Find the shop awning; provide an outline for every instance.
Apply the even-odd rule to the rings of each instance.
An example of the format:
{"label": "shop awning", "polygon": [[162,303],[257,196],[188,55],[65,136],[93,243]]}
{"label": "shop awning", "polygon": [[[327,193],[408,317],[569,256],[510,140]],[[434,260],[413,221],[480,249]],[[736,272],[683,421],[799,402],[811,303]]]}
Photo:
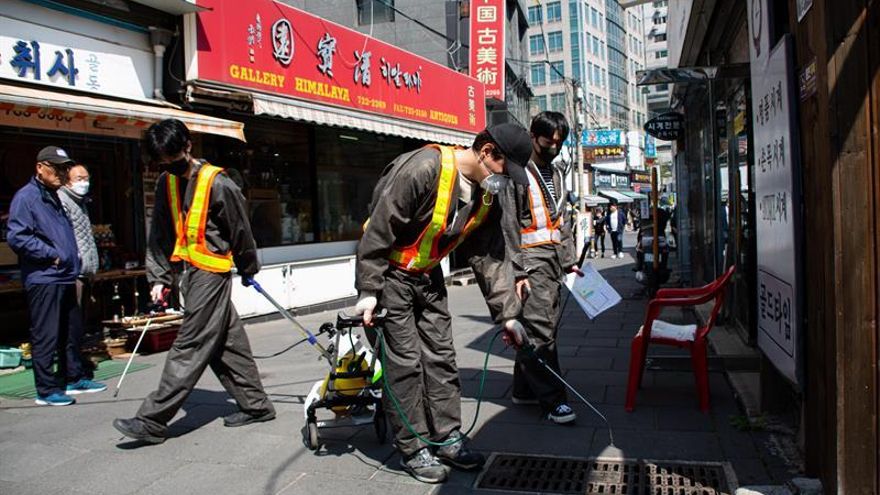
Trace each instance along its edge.
{"label": "shop awning", "polygon": [[598,191],[600,195],[615,201],[618,203],[632,203],[633,199],[628,196],[621,193],[617,191],[606,189],[599,189]]}
{"label": "shop awning", "polygon": [[252,96],[254,113],[258,115],[262,114],[309,122],[323,125],[343,127],[384,134],[406,137],[441,144],[472,145],[475,135],[390,117],[385,117],[352,110],[287,98],[255,93]]}
{"label": "shop awning", "polygon": [[639,192],[631,191],[619,191],[624,195],[628,196],[634,200],[646,200],[650,198],[646,195]]}
{"label": "shop awning", "polygon": [[232,108],[238,111],[251,111],[256,115],[268,115],[323,125],[341,127],[410,138],[441,144],[455,144],[469,147],[473,144],[474,134],[452,130],[411,121],[378,115],[291,98],[259,93],[254,93],[232,88],[222,87],[200,82],[187,86],[187,100],[191,103],[201,103]]}
{"label": "shop awning", "polygon": [[244,141],[243,123],[207,116],[164,106],[118,101],[88,96],[0,84],[0,121],[3,125],[139,139],[146,128],[153,123],[170,118],[182,120],[192,132],[212,134],[229,137]]}
{"label": "shop awning", "polygon": [[205,7],[201,7],[190,1],[186,0],[132,0],[138,3],[148,6],[161,11],[176,15],[182,15],[188,13],[198,12],[206,9]]}
{"label": "shop awning", "polygon": [[608,199],[601,196],[593,195],[585,195],[584,199],[588,207],[593,207],[609,203]]}

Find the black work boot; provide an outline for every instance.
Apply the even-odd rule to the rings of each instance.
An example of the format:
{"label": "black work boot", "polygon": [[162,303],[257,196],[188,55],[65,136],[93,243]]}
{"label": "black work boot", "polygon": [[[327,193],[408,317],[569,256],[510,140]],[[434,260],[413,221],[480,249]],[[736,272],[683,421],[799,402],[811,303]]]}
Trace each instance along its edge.
{"label": "black work boot", "polygon": [[448,473],[447,469],[426,447],[407,457],[401,457],[401,467],[414,478],[419,481],[426,483],[442,483],[447,479]]}
{"label": "black work boot", "polygon": [[115,419],[112,424],[119,432],[128,437],[136,440],[140,440],[152,444],[160,444],[164,442],[167,437],[163,434],[150,433],[147,428],[146,423],[137,418],[132,418],[128,419]]}
{"label": "black work boot", "polygon": [[269,410],[259,414],[254,415],[243,411],[241,411],[231,414],[224,417],[224,426],[229,427],[237,427],[259,422],[265,422],[275,419],[276,415],[274,410]]}
{"label": "black work boot", "polygon": [[485,457],[479,453],[471,451],[464,445],[464,440],[459,430],[455,430],[443,441],[460,440],[450,445],[439,447],[436,454],[441,461],[459,469],[466,470],[473,470],[481,468],[485,462]]}

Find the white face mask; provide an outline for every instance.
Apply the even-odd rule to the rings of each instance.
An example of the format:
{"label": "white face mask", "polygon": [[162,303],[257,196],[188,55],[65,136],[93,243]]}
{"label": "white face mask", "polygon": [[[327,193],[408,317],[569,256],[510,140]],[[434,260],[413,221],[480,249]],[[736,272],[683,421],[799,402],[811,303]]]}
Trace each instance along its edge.
{"label": "white face mask", "polygon": [[90,182],[86,181],[80,181],[74,183],[69,186],[71,190],[75,193],[80,196],[84,196],[89,192]]}
{"label": "white face mask", "polygon": [[507,186],[509,179],[508,177],[496,174],[491,174],[480,182],[481,187],[492,195],[497,195]]}
{"label": "white face mask", "polygon": [[490,174],[479,183],[483,189],[493,195],[497,195],[508,185],[509,177],[493,173],[485,164],[481,158],[480,163]]}

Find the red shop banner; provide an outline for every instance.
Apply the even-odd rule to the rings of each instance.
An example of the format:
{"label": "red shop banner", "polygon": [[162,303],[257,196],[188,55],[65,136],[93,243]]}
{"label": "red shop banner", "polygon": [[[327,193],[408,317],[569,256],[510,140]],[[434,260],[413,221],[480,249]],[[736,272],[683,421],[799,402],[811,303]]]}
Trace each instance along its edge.
{"label": "red shop banner", "polygon": [[485,84],[485,96],[505,101],[505,0],[471,0],[470,9],[470,72],[473,77]]}
{"label": "red shop banner", "polygon": [[197,46],[193,79],[218,82],[259,91],[435,125],[464,132],[477,133],[485,128],[485,100],[483,84],[466,75],[350,29],[272,0],[197,0],[198,5],[211,9],[197,13]]}

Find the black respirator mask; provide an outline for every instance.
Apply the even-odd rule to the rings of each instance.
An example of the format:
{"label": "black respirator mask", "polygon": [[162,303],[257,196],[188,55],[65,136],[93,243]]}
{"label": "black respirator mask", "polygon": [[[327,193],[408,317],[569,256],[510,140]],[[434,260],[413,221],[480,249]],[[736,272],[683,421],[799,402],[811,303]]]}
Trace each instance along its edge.
{"label": "black respirator mask", "polygon": [[165,165],[166,170],[170,173],[177,176],[182,176],[187,170],[189,166],[189,159],[185,156],[178,160],[169,163]]}
{"label": "black respirator mask", "polygon": [[559,153],[559,149],[557,146],[545,147],[537,145],[537,155],[544,163],[548,165],[557,157]]}

